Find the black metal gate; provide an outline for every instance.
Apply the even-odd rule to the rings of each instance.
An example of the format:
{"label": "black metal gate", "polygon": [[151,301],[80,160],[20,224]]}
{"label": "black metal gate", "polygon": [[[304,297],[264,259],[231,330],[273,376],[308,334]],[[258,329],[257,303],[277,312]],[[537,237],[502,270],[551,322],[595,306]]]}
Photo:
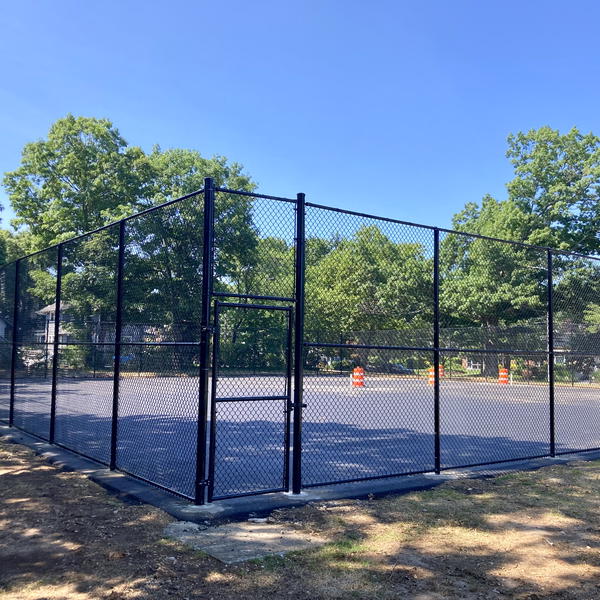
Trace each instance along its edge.
{"label": "black metal gate", "polygon": [[213,363],[212,367],[208,500],[279,491],[289,491],[290,416],[292,411],[291,383],[292,353],[292,310],[291,306],[224,302],[216,301],[214,310]]}

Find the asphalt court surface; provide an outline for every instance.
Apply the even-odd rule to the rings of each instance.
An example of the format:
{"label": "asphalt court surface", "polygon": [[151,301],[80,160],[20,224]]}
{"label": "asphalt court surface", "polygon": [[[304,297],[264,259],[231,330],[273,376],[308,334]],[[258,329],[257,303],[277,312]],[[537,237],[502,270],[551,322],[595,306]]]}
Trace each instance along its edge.
{"label": "asphalt court surface", "polygon": [[[303,477],[304,485],[434,470],[434,417],[433,388],[423,377],[371,377],[367,374],[365,388],[352,388],[349,376],[307,375],[304,380]],[[492,382],[441,379],[440,402],[441,458],[445,468],[549,454],[550,432],[549,387],[540,383],[503,385]],[[117,467],[186,495],[193,496],[199,391],[197,377],[123,376],[120,382]],[[225,496],[283,487],[286,405],[282,400],[242,401],[217,403],[216,433],[215,496]],[[109,457],[113,387],[111,378],[59,378],[57,383],[56,442],[106,464]],[[600,387],[555,385],[557,453],[600,447]],[[15,394],[15,425],[42,437],[48,437],[51,388],[51,379],[17,379]],[[220,377],[216,397],[271,396],[285,394],[285,381],[283,377],[260,376],[252,377]],[[0,418],[7,418],[8,387],[5,381],[0,383]]]}

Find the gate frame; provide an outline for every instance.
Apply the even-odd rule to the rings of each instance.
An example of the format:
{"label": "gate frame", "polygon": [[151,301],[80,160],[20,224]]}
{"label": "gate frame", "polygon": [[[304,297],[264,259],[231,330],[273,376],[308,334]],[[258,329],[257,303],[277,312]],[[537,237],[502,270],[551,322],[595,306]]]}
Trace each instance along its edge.
{"label": "gate frame", "polygon": [[[293,409],[292,396],[292,345],[294,308],[289,305],[272,305],[228,302],[215,300],[213,316],[213,343],[212,347],[210,428],[209,439],[208,468],[208,501],[255,495],[276,492],[289,492],[290,435],[291,421],[291,413]],[[215,480],[215,467],[217,436],[217,402],[248,402],[263,401],[285,401],[285,414],[284,429],[282,487],[232,494],[214,497]],[[273,396],[246,396],[217,398],[217,388],[219,367],[220,333],[220,317],[222,308],[253,310],[280,311],[287,312],[285,383],[285,394]],[[249,299],[256,298],[248,295]]]}

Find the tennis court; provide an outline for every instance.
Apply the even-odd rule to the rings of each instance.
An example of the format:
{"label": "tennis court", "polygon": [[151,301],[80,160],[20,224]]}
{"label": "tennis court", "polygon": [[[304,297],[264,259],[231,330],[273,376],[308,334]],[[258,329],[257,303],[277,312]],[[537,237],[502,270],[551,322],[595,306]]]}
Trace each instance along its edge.
{"label": "tennis court", "polygon": [[[302,469],[304,486],[334,482],[434,470],[433,389],[424,378],[367,376],[365,388],[352,388],[346,375],[309,375],[305,376]],[[445,468],[547,455],[550,441],[548,386],[537,383],[505,385],[495,383],[443,380],[440,385],[441,464]],[[186,495],[193,495],[195,470],[198,400],[198,379],[191,377],[131,377],[121,378],[117,446],[117,467]],[[215,498],[283,487],[286,403],[280,400],[218,402],[215,433]],[[112,379],[66,378],[58,380],[55,442],[107,464],[109,458],[112,400]],[[555,386],[556,411],[556,452],[565,452],[600,447],[600,387]],[[20,379],[15,392],[15,425],[44,437],[48,436],[52,380]],[[265,396],[280,393],[280,377],[225,377],[220,380],[221,394],[230,389],[243,390],[251,397],[260,389]]]}

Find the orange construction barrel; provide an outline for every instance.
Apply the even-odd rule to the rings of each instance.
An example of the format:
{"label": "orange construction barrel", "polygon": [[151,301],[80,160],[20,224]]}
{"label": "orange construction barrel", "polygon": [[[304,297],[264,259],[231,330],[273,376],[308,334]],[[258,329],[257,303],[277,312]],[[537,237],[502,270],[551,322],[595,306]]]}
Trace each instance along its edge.
{"label": "orange construction barrel", "polygon": [[365,382],[364,369],[360,367],[357,367],[353,369],[351,378],[352,382],[352,387],[365,387]]}
{"label": "orange construction barrel", "polygon": [[428,373],[428,382],[430,385],[434,385],[435,381],[435,371],[434,367],[430,367]]}
{"label": "orange construction barrel", "polygon": [[498,383],[501,384],[509,384],[509,373],[508,368],[502,367],[499,368]]}
{"label": "orange construction barrel", "polygon": [[[430,367],[428,373],[428,382],[430,385],[434,385],[435,381],[435,371],[434,367]],[[441,363],[438,368],[439,375],[440,379],[445,375],[445,372],[444,367]]]}

